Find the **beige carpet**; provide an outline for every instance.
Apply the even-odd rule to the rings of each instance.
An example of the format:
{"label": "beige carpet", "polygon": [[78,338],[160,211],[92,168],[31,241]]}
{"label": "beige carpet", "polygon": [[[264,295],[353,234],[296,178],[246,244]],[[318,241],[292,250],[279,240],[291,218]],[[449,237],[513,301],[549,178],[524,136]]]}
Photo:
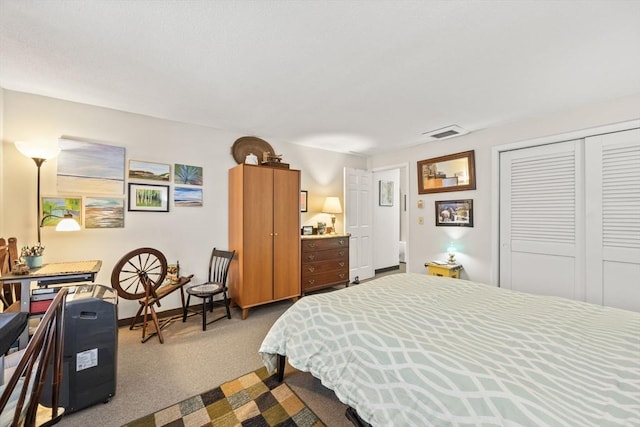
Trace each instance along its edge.
{"label": "beige carpet", "polygon": [[[250,310],[247,320],[241,320],[239,310],[233,310],[231,320],[221,320],[208,326],[208,331],[201,331],[201,320],[198,316],[189,318],[185,324],[177,320],[163,331],[165,343],[161,345],[155,336],[145,343],[140,342],[141,330],[130,331],[127,327],[119,328],[117,380],[116,395],[107,404],[100,404],[66,415],[58,425],[62,427],[77,426],[98,426],[103,427],[120,426],[151,413],[156,412],[257,369],[263,366],[257,351],[264,337],[275,320],[291,305],[290,300],[267,305]],[[347,407],[337,400],[334,394],[309,374],[288,369],[284,380],[291,388],[326,425],[339,427],[353,425],[343,416]]]}

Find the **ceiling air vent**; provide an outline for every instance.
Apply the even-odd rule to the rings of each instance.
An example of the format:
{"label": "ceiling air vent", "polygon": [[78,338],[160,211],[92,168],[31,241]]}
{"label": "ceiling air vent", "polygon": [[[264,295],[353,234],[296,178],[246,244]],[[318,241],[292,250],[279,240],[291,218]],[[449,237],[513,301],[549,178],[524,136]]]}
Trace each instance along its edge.
{"label": "ceiling air vent", "polygon": [[428,141],[437,140],[441,140],[457,136],[464,135],[470,132],[456,125],[452,125],[446,127],[423,133],[423,135],[427,137]]}

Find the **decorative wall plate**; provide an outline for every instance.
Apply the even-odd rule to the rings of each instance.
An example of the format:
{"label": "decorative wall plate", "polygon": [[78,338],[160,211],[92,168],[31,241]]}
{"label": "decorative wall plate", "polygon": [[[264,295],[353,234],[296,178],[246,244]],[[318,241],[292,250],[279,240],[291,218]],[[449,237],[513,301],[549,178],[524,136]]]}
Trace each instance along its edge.
{"label": "decorative wall plate", "polygon": [[252,153],[258,157],[258,161],[261,162],[263,158],[263,153],[268,152],[273,155],[275,152],[269,143],[257,137],[249,136],[239,138],[235,141],[232,147],[232,154],[235,160],[239,164],[244,163],[245,159],[248,154]]}

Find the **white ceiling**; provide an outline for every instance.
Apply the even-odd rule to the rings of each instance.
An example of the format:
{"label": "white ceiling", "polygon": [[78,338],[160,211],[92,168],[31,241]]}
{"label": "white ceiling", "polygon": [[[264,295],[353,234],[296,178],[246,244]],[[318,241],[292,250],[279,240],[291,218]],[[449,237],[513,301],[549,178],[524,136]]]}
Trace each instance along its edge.
{"label": "white ceiling", "polygon": [[640,93],[640,1],[353,1],[212,1],[142,0],[138,1],[0,0],[0,87],[232,131],[242,135],[254,135],[270,141],[283,141],[338,151],[371,155],[427,141],[421,133],[455,124],[472,131],[539,114],[550,113],[575,106]]}

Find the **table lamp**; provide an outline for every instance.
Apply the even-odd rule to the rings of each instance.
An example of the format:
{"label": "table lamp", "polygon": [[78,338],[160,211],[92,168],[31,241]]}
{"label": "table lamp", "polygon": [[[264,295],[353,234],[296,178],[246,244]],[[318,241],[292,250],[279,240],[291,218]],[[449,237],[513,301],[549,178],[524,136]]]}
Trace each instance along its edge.
{"label": "table lamp", "polygon": [[456,250],[456,248],[453,243],[449,243],[447,250],[449,258],[448,260],[448,264],[456,264],[455,256]]}
{"label": "table lamp", "polygon": [[323,213],[327,213],[331,215],[332,226],[332,230],[330,234],[336,234],[335,222],[336,218],[335,214],[339,214],[342,213],[342,210],[339,198],[332,196],[331,197],[327,197],[324,203],[322,211]]}
{"label": "table lamp", "polygon": [[19,152],[28,157],[33,159],[37,167],[37,236],[38,238],[37,243],[41,243],[40,216],[41,209],[40,204],[40,168],[45,161],[55,157],[59,154],[60,150],[57,141],[45,140],[41,140],[37,141],[15,141],[15,145]]}

